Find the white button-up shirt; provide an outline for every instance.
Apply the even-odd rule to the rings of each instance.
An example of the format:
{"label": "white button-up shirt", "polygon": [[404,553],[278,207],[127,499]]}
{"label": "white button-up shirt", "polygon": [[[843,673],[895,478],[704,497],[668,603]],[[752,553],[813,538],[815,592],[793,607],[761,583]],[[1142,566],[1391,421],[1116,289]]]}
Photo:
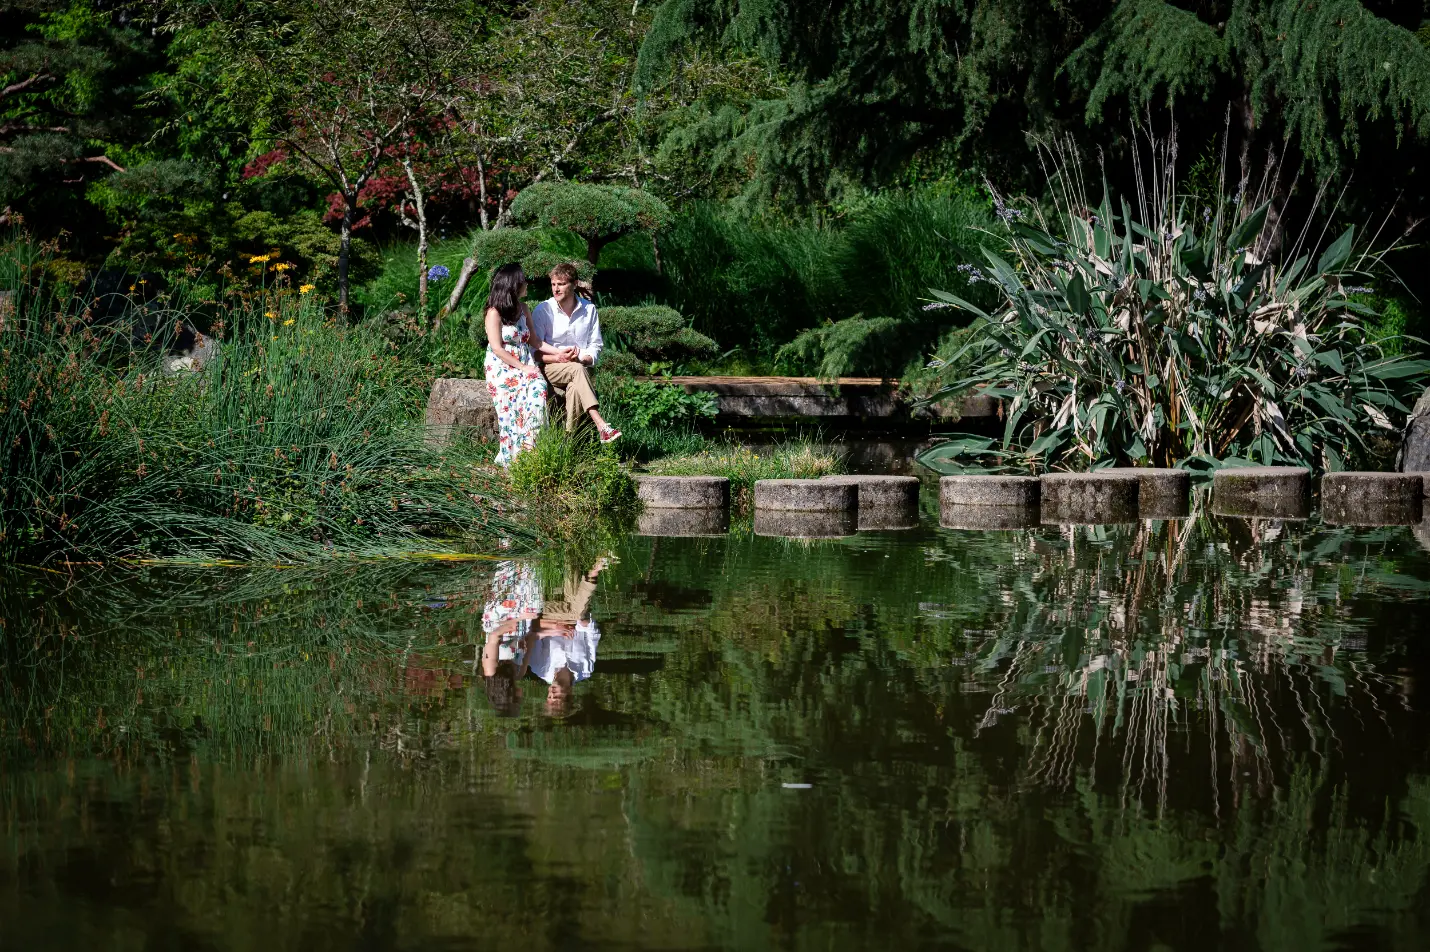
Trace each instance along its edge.
{"label": "white button-up shirt", "polygon": [[591,302],[578,296],[572,313],[568,316],[554,298],[544,301],[537,306],[532,316],[533,331],[543,340],[556,347],[577,346],[582,358],[590,358],[593,367],[598,360],[604,345],[596,306]]}
{"label": "white button-up shirt", "polygon": [[561,669],[566,668],[571,669],[573,683],[589,679],[593,672],[600,635],[599,629],[593,620],[577,623],[572,635],[550,635],[537,638],[530,648],[527,657],[532,672],[548,683],[553,682]]}

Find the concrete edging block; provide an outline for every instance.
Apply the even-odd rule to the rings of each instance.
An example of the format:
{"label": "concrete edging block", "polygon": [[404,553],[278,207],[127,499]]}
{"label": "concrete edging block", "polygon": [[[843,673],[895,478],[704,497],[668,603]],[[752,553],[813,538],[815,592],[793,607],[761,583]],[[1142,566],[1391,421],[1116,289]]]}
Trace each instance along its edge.
{"label": "concrete edging block", "polygon": [[861,510],[868,508],[885,509],[916,508],[919,500],[920,482],[916,477],[877,475],[842,475],[823,477],[821,481],[856,486],[858,503]]}
{"label": "concrete edging block", "polygon": [[723,509],[728,507],[730,496],[729,480],[725,477],[703,476],[661,476],[639,475],[635,477],[638,497],[647,508],[688,509]]}
{"label": "concrete edging block", "polygon": [[993,474],[962,474],[942,477],[939,482],[941,510],[951,506],[1037,507],[1039,503],[1041,485],[1037,477]]}
{"label": "concrete edging block", "polygon": [[1052,473],[1041,476],[1042,522],[1053,524],[1094,524],[1136,521],[1140,492],[1140,480],[1136,476],[1098,471],[1087,473]]}
{"label": "concrete edging block", "polygon": [[829,512],[854,511],[858,504],[858,490],[854,485],[837,483],[816,479],[770,479],[756,481],[754,488],[754,505],[757,512],[761,510],[789,512]]}
{"label": "concrete edging block", "polygon": [[1322,516],[1328,524],[1351,526],[1408,525],[1421,522],[1424,479],[1419,474],[1384,472],[1338,472],[1324,474],[1320,484]]}
{"label": "concrete edging block", "polygon": [[1309,513],[1310,470],[1303,467],[1276,467],[1256,466],[1219,469],[1213,474],[1213,510],[1219,514],[1235,516],[1304,519]]}

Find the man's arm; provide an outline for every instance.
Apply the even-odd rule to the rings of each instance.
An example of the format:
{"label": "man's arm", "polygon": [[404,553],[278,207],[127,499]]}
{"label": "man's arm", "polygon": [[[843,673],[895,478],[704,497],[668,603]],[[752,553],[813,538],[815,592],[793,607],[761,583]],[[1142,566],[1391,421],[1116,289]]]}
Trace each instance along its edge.
{"label": "man's arm", "polygon": [[596,307],[592,303],[591,308],[591,329],[587,345],[580,350],[580,362],[593,367],[597,363],[604,346],[603,337],[601,331]]}

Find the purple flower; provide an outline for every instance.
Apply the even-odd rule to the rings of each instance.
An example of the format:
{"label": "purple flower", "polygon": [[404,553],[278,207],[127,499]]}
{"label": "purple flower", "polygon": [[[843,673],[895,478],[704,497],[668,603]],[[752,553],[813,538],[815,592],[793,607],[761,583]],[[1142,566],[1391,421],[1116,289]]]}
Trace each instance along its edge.
{"label": "purple flower", "polygon": [[445,266],[439,264],[431,267],[428,271],[428,281],[437,282],[450,276],[450,270]]}

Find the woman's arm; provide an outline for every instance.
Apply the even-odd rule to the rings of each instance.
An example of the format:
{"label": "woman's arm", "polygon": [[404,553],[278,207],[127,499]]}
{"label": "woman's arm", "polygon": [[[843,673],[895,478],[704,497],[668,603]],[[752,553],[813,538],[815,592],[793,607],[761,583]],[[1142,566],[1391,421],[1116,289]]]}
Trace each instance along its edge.
{"label": "woman's arm", "polygon": [[503,362],[519,371],[525,372],[533,369],[528,365],[524,365],[506,349],[502,340],[501,331],[501,320],[499,312],[494,308],[488,308],[485,315],[485,326],[489,343],[489,349]]}

